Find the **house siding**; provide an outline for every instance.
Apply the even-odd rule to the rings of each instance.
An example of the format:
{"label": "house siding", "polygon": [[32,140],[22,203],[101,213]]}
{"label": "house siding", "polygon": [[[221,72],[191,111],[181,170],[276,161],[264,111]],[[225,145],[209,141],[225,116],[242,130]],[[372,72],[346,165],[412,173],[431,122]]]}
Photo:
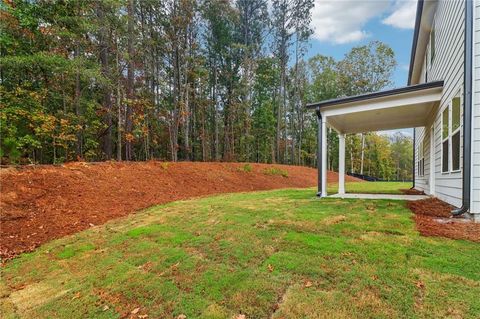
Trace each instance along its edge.
{"label": "house siding", "polygon": [[[426,54],[423,63],[423,71],[413,84],[425,82],[425,68],[428,75],[428,82],[444,80],[444,88],[440,103],[427,126],[415,129],[415,143],[417,147],[415,154],[415,170],[416,188],[430,194],[430,142],[431,126],[434,126],[434,160],[435,182],[434,193],[438,198],[458,207],[462,204],[462,172],[456,172],[442,173],[441,169],[442,141],[441,127],[443,110],[448,107],[453,97],[463,94],[464,48],[464,33],[465,29],[464,10],[464,1],[439,1],[434,18],[436,44],[434,61],[430,66],[430,45],[428,45]],[[418,176],[418,145],[424,140],[425,156],[425,176]],[[463,113],[461,115],[461,149],[463,149]],[[462,157],[459,162],[463,163]],[[478,135],[480,141],[480,130]]]}
{"label": "house siding", "polygon": [[473,104],[472,117],[473,121],[472,126],[473,131],[472,138],[472,170],[471,213],[473,213],[476,220],[480,221],[480,0],[475,0],[474,5],[474,32],[473,63],[474,71],[473,88],[472,92],[473,96]]}

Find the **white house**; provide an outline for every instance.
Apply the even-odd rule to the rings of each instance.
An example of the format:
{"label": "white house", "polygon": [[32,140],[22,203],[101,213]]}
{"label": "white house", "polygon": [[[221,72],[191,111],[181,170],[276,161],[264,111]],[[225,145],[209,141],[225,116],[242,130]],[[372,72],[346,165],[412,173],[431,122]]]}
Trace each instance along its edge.
{"label": "white house", "polygon": [[326,129],[328,125],[339,133],[339,194],[344,193],[345,151],[345,134],[414,127],[414,159],[415,163],[414,176],[414,187],[436,197],[457,207],[451,214],[456,215],[464,214],[480,222],[480,0],[418,0],[416,20],[412,47],[408,85],[401,88],[310,104],[307,108],[316,109],[319,127],[318,168],[319,174],[318,195],[322,197],[327,196],[326,187],[326,172],[327,148]]}

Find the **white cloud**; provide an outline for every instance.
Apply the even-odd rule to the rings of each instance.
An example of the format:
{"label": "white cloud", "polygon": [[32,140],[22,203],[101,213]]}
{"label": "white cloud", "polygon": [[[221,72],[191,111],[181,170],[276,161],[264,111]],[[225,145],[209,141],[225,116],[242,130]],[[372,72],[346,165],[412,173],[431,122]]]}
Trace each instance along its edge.
{"label": "white cloud", "polygon": [[359,41],[369,36],[369,34],[364,28],[365,24],[373,18],[380,15],[388,9],[391,4],[390,0],[315,0],[315,5],[312,15],[312,26],[314,29],[314,33],[313,37],[321,41],[326,41],[338,44],[342,44],[346,43]]}
{"label": "white cloud", "polygon": [[396,0],[393,12],[386,18],[381,22],[387,25],[402,29],[414,29],[416,10],[416,6],[417,0]]}

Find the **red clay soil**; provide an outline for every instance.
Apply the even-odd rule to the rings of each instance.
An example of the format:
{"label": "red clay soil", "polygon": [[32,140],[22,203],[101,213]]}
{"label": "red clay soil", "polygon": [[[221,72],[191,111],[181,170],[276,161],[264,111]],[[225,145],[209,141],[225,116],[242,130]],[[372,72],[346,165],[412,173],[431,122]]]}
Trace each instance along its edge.
{"label": "red clay soil", "polygon": [[[317,170],[308,167],[263,164],[249,164],[252,170],[247,172],[243,163],[194,163],[190,162],[170,163],[152,161],[123,163],[110,162],[98,163],[71,163],[60,166],[47,165],[0,169],[1,185],[0,212],[0,258],[8,259],[20,253],[32,250],[50,240],[74,233],[93,226],[102,224],[111,219],[126,215],[157,204],[213,194],[283,188],[294,188],[315,186],[317,182]],[[265,174],[265,169],[275,167],[288,172],[288,177]],[[338,182],[338,174],[329,171],[328,182]],[[361,181],[354,178],[346,176],[347,181]]]}
{"label": "red clay soil", "polygon": [[407,204],[414,214],[414,219],[416,223],[417,230],[424,236],[436,236],[457,239],[462,239],[476,242],[480,242],[480,223],[475,223],[468,220],[457,218],[451,218],[451,212],[454,207],[436,198],[429,198],[427,199],[408,202]]}

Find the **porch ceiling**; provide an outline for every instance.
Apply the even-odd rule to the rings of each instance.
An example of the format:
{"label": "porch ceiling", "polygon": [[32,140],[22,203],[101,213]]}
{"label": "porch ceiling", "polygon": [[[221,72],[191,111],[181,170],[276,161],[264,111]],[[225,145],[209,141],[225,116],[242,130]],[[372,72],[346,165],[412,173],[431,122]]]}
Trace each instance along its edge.
{"label": "porch ceiling", "polygon": [[359,133],[373,131],[396,129],[425,126],[427,125],[431,116],[438,105],[441,98],[443,87],[443,81],[438,81],[368,94],[321,102],[308,105],[309,108],[315,108],[324,120],[328,124],[340,133]]}

